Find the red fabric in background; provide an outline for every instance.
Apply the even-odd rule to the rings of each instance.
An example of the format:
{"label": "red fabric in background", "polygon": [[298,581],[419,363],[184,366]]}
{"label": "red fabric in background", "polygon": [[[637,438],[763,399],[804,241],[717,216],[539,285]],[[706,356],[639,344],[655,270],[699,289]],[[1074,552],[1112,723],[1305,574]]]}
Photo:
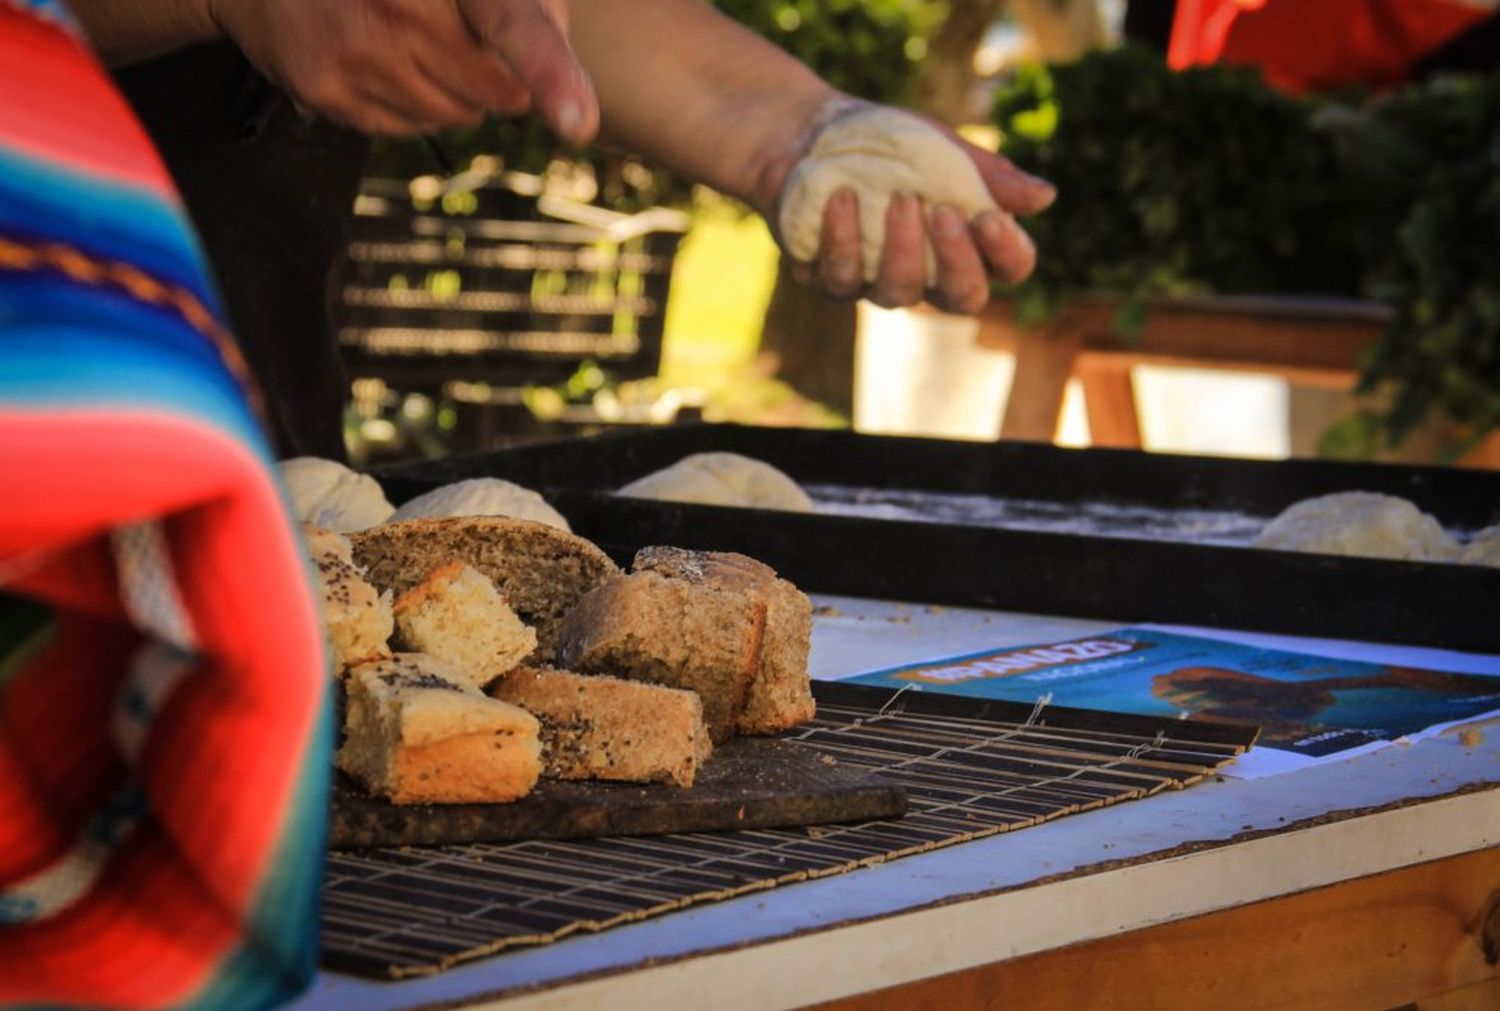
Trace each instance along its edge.
{"label": "red fabric in background", "polygon": [[1167,60],[1172,69],[1219,62],[1260,67],[1270,85],[1295,94],[1357,84],[1379,88],[1403,83],[1415,62],[1494,12],[1459,0],[1178,0]]}

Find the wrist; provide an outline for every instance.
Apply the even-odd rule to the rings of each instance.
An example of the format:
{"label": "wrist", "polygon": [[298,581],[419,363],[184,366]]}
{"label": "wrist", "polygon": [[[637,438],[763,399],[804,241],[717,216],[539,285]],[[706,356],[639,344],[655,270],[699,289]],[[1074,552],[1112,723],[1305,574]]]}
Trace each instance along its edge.
{"label": "wrist", "polygon": [[867,107],[870,103],[831,89],[806,97],[784,113],[781,121],[784,138],[780,143],[766,145],[761,163],[754,168],[746,200],[773,223],[788,179],[794,168],[811,149],[819,133],[831,123],[855,110]]}

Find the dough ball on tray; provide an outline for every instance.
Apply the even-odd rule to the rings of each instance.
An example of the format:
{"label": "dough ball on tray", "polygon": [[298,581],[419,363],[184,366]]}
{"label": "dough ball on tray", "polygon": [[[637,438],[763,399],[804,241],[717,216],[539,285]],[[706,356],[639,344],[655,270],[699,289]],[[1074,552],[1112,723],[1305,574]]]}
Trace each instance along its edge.
{"label": "dough ball on tray", "polygon": [[1400,560],[1447,562],[1455,560],[1459,546],[1433,517],[1420,511],[1414,504],[1400,497],[1354,490],[1302,500],[1284,511],[1266,526],[1254,545],[1260,548]]}
{"label": "dough ball on tray", "polygon": [[348,533],[374,526],[389,519],[394,509],[373,477],[359,473],[336,461],[314,457],[297,457],[280,463],[281,475],[291,498],[294,514],[299,521],[342,533]]}
{"label": "dough ball on tray", "polygon": [[689,503],[802,512],[816,511],[811,498],[786,474],[763,461],[730,452],[708,452],[689,455],[671,466],[647,475],[620,488],[617,493],[623,496]]}
{"label": "dough ball on tray", "polygon": [[501,516],[540,522],[564,531],[570,531],[569,522],[535,491],[499,478],[475,478],[448,484],[413,498],[398,508],[390,518],[393,523],[410,519],[472,516]]}
{"label": "dough ball on tray", "polygon": [[1458,563],[1494,567],[1500,567],[1500,523],[1479,531],[1471,537],[1457,559]]}

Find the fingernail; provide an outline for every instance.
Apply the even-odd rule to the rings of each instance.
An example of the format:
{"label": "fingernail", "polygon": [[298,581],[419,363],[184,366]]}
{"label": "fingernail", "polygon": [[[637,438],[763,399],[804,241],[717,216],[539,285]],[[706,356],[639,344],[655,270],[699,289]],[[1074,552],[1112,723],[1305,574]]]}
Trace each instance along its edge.
{"label": "fingernail", "polygon": [[1010,226],[1020,244],[1025,248],[1034,256],[1036,252],[1036,248],[1035,243],[1031,236],[1026,231],[1014,218],[1009,218]]}
{"label": "fingernail", "polygon": [[567,139],[574,139],[582,126],[583,120],[582,109],[576,100],[569,98],[559,103],[555,111],[556,126],[558,133]]}
{"label": "fingernail", "polygon": [[1004,237],[1006,228],[1003,222],[1011,219],[997,212],[991,211],[982,215],[977,219],[976,224],[982,236],[989,240],[998,240]]}
{"label": "fingernail", "polygon": [[947,237],[953,237],[962,233],[964,229],[963,221],[955,209],[948,205],[939,205],[932,213],[932,225],[935,232],[940,235]]}

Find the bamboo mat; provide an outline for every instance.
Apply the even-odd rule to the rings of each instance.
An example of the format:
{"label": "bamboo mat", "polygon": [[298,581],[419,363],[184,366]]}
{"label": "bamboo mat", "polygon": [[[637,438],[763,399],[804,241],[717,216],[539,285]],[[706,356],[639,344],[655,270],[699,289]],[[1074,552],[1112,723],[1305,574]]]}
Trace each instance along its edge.
{"label": "bamboo mat", "polygon": [[594,932],[694,905],[848,871],[1196,783],[1250,747],[1256,732],[1251,729],[846,685],[818,684],[818,719],[786,736],[822,753],[822,760],[874,771],[901,784],[908,791],[909,813],[903,819],[822,827],[331,853],[323,893],[322,958],[329,967],[385,979],[425,975],[515,947],[548,943],[580,931]]}

